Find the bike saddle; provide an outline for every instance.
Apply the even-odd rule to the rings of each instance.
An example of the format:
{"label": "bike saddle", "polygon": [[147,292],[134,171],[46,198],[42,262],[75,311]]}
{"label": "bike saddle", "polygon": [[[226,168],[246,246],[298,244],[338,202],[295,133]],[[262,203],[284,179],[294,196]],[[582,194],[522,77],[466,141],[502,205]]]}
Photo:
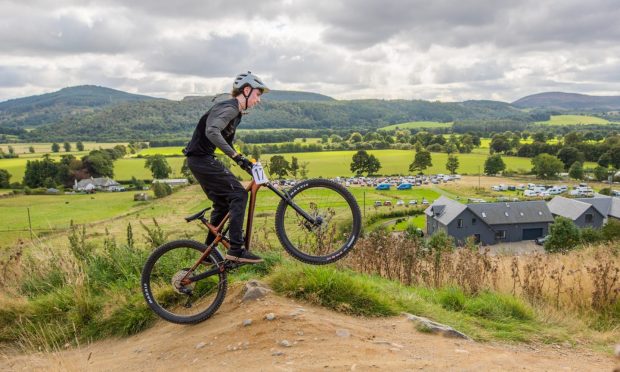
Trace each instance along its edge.
{"label": "bike saddle", "polygon": [[211,207],[208,207],[197,213],[193,215],[184,218],[188,222],[190,222],[197,219],[202,219],[207,211],[211,209]]}

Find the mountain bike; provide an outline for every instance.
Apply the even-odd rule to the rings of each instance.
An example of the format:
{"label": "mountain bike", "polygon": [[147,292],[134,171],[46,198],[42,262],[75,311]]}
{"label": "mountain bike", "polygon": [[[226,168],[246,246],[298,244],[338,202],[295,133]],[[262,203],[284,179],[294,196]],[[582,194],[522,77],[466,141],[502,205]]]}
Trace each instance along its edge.
{"label": "mountain bike", "polygon": [[[353,195],[342,185],[326,179],[312,179],[299,182],[287,190],[280,190],[268,180],[260,163],[256,163],[252,169],[252,180],[246,188],[249,193],[248,212],[245,233],[246,248],[250,249],[253,222],[258,190],[265,186],[280,198],[275,214],[275,231],[280,243],[291,256],[305,263],[319,265],[332,263],[344,257],[354,246],[360,234],[362,223],[360,209]],[[224,259],[217,247],[221,244],[226,250],[231,247],[227,236],[229,214],[216,226],[208,222],[205,213],[212,208],[207,208],[184,219],[188,222],[198,220],[215,235],[215,240],[209,245],[191,240],[177,240],[166,243],[155,249],[148,258],[142,271],[141,286],[144,297],[150,308],[162,318],[173,323],[190,324],[201,322],[212,316],[223,303],[227,290],[227,273],[245,264]]]}

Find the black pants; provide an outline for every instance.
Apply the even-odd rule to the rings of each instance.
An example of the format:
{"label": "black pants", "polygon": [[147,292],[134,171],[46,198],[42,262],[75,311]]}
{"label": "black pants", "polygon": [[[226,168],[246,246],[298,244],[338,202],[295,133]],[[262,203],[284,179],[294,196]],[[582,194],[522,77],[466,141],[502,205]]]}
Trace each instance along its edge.
{"label": "black pants", "polygon": [[[232,249],[237,249],[242,247],[244,243],[243,234],[243,225],[247,200],[247,192],[235,177],[222,163],[212,156],[188,156],[187,161],[189,168],[207,196],[213,203],[213,210],[211,214],[210,223],[214,225],[218,225],[229,211],[230,213],[230,221],[229,236]],[[212,233],[209,233],[206,240],[206,244],[210,244],[215,237]]]}

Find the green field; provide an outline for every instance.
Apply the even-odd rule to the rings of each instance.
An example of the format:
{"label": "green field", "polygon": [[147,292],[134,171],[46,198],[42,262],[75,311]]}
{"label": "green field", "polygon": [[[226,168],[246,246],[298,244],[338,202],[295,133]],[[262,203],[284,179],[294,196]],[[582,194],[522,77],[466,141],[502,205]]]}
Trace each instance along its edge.
{"label": "green field", "polygon": [[[6,217],[0,223],[0,245],[11,244],[18,238],[29,239],[28,207],[35,234],[40,234],[44,231],[66,230],[72,221],[76,224],[90,223],[115,218],[128,213],[140,211],[140,218],[172,218],[171,226],[178,225],[181,230],[197,227],[185,224],[182,217],[200,210],[211,204],[198,186],[180,189],[170,197],[152,202],[133,202],[133,192],[62,195],[22,195],[0,199],[0,209]],[[375,208],[373,204],[376,200],[384,201],[389,200],[395,205],[397,199],[409,200],[416,199],[420,203],[423,197],[432,202],[440,195],[430,188],[418,188],[400,191],[396,190],[378,191],[370,187],[351,187],[349,189],[358,201],[361,209],[365,210],[364,216],[369,216],[374,213],[382,213],[406,208],[396,206]],[[273,227],[276,207],[280,201],[279,197],[265,187],[259,193],[256,208],[256,229]],[[110,228],[115,225],[107,223]]]}
{"label": "green field", "polygon": [[[289,162],[292,156],[298,157],[300,163],[308,161],[309,177],[322,177],[351,176],[350,165],[352,157],[357,151],[337,151],[334,152],[296,153],[288,154],[282,154]],[[381,163],[382,167],[379,171],[380,174],[395,175],[399,174],[403,175],[412,173],[408,170],[409,164],[413,161],[415,153],[413,150],[369,150],[368,153],[375,155]],[[483,167],[488,154],[473,154],[458,154],[460,165],[458,173],[477,174]],[[432,153],[432,162],[433,166],[426,170],[425,173],[447,173],[445,166],[448,154],[444,153]],[[531,170],[531,159],[516,157],[503,157],[508,169],[516,170],[520,169]],[[261,162],[267,163],[270,155],[262,155]]]}
{"label": "green field", "polygon": [[[350,165],[352,157],[357,151],[352,151],[309,152],[280,154],[290,161],[293,156],[297,157],[300,162],[308,162],[308,176],[312,178],[320,177],[329,178],[340,176],[351,176]],[[378,173],[386,175],[403,175],[410,174],[408,167],[413,160],[415,152],[411,150],[390,150],[369,150],[368,153],[376,156],[380,160],[382,167]],[[145,158],[125,158],[115,161],[114,178],[118,180],[129,180],[133,177],[147,180],[152,178],[150,171],[144,167]],[[460,162],[459,173],[466,174],[478,174],[479,168],[483,170],[484,162],[488,155],[488,150],[480,150],[470,154],[457,154]],[[18,158],[16,159],[0,159],[0,169],[7,169],[12,176],[11,182],[21,181],[24,174],[27,158]],[[508,169],[516,171],[521,170],[529,171],[531,167],[531,159],[527,158],[507,156],[503,157]],[[445,165],[448,154],[444,153],[432,153],[432,160],[433,166],[426,170],[425,174],[436,173],[446,173]],[[173,171],[172,178],[181,177],[181,168],[185,157],[168,157],[167,160]],[[165,154],[180,147],[149,148],[151,154],[159,153],[160,149]],[[267,164],[271,155],[266,154],[261,156],[262,163]],[[586,162],[584,167],[595,167],[596,163]],[[238,168],[234,167],[235,171],[239,173]]]}
{"label": "green field", "polygon": [[0,226],[0,243],[8,243],[17,238],[28,238],[29,234],[28,207],[30,210],[30,215],[32,227],[37,235],[46,230],[67,229],[72,221],[78,224],[94,222],[120,216],[131,211],[144,207],[145,202],[133,202],[133,192],[115,193],[78,194],[72,195],[35,195],[27,196],[23,195],[14,197],[0,199],[0,209],[4,215]]}
{"label": "green field", "polygon": [[[8,153],[8,146],[12,146],[14,150],[17,154],[30,154],[29,149],[32,146],[35,150],[35,156],[46,153],[63,155],[64,154],[72,154],[76,156],[82,152],[77,152],[76,142],[69,142],[72,148],[72,152],[66,153],[62,143],[58,143],[60,146],[60,153],[53,153],[51,149],[53,143],[24,143],[2,144],[0,147],[5,153]],[[123,142],[109,143],[87,142],[83,142],[84,148],[83,155],[86,155],[89,151],[101,148],[105,149],[108,148],[112,148],[117,145],[126,145],[129,143]]]}
{"label": "green field", "polygon": [[402,129],[425,128],[448,128],[452,126],[453,122],[446,123],[427,121],[415,121],[413,122],[409,122],[391,125],[380,128],[378,130],[389,130]]}
{"label": "green field", "polygon": [[549,121],[544,121],[536,122],[536,124],[551,125],[577,125],[600,124],[610,124],[611,122],[605,119],[597,117],[592,116],[580,115],[552,115]]}

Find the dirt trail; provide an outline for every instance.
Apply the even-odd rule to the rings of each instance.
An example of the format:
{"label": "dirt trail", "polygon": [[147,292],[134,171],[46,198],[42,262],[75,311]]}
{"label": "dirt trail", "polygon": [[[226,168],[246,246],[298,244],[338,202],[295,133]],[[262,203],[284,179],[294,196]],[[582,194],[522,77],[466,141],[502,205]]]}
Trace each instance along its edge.
{"label": "dirt trail", "polygon": [[[351,317],[271,294],[261,300],[241,303],[239,289],[230,291],[227,301],[212,319],[194,326],[180,326],[161,321],[147,331],[128,338],[107,340],[52,354],[8,355],[0,356],[0,371],[42,370],[125,371],[168,371],[172,370],[227,371],[297,371],[314,370],[369,371],[389,370],[400,371],[414,370],[503,371],[511,370],[542,371],[612,371],[616,363],[610,355],[558,346],[543,346],[487,344],[452,339],[421,333],[404,316],[391,318],[374,319]],[[275,320],[264,319],[269,312],[275,314]],[[241,324],[247,319],[253,320],[249,326]]]}

